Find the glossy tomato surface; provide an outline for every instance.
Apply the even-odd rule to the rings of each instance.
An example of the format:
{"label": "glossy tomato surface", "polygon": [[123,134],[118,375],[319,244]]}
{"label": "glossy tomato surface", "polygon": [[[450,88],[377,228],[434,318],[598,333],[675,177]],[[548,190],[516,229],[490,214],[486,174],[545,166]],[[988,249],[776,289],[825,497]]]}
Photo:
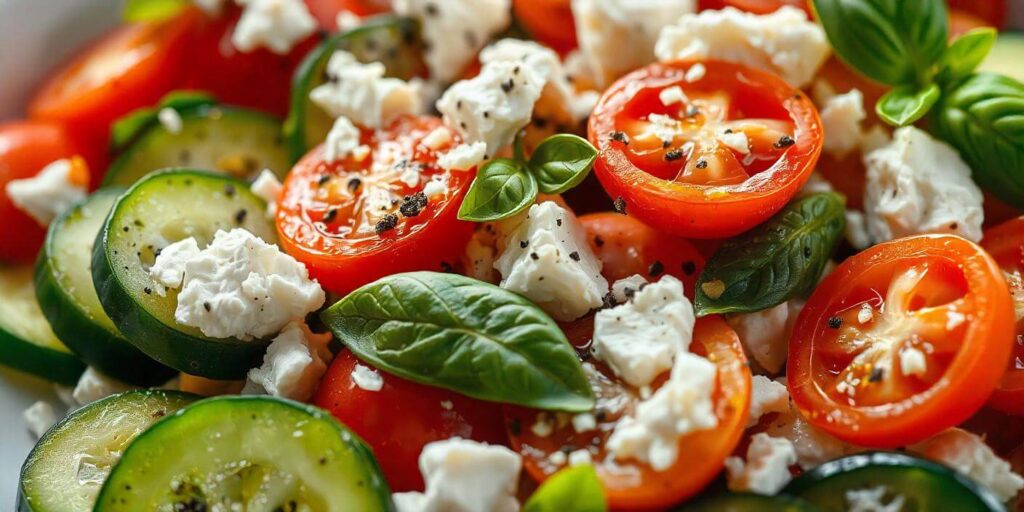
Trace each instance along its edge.
{"label": "glossy tomato surface", "polygon": [[995,261],[976,244],[952,235],[923,235],[879,244],[845,261],[819,285],[799,317],[790,342],[787,372],[788,386],[794,403],[811,424],[841,439],[860,446],[891,448],[916,443],[967,419],[982,406],[997,385],[1007,365],[1014,340],[1014,311],[1007,286]]}
{"label": "glossy tomato surface", "polygon": [[775,75],[736,64],[719,61],[657,63],[623,77],[605,92],[589,121],[589,139],[600,151],[594,170],[607,193],[619,203],[620,208],[654,228],[672,235],[696,238],[723,238],[743,232],[768,219],[791,199],[808,179],[820,155],[823,136],[820,118],[810,99]]}
{"label": "glossy tomato surface", "polygon": [[1014,305],[1016,325],[1012,356],[1002,380],[990,400],[990,405],[998,410],[1015,415],[1024,416],[1024,216],[1009,221],[986,232],[982,241],[982,245],[996,261],[1004,273]]}
{"label": "glossy tomato surface", "polygon": [[514,0],[513,7],[514,14],[534,39],[548,46],[563,55],[577,48],[578,44],[575,25],[570,0]]}
{"label": "glossy tomato surface", "polygon": [[[421,141],[435,129],[448,130],[437,117],[405,117],[383,130],[363,132],[362,141],[371,151],[365,155],[355,154],[337,162],[325,163],[323,147],[315,148],[298,163],[289,175],[278,203],[276,221],[282,247],[290,254],[307,265],[312,275],[329,291],[344,294],[387,275],[414,270],[439,270],[452,267],[463,251],[473,229],[473,224],[457,220],[457,210],[476,172],[447,171],[436,165],[437,156],[458,143],[457,135],[451,131],[451,142],[435,149],[428,148]],[[433,179],[444,185],[442,194],[427,198],[423,193],[424,186]],[[410,173],[415,182],[406,181]]]}
{"label": "glossy tomato surface", "polygon": [[998,28],[1002,28],[1006,26],[1008,22],[1008,4],[1007,0],[949,0],[948,5],[951,11],[959,10],[973,15],[979,18],[989,25]]}
{"label": "glossy tomato surface", "polygon": [[343,350],[335,359],[328,370],[314,398],[314,404],[329,411],[370,445],[393,492],[423,490],[424,484],[418,465],[419,456],[425,444],[457,436],[491,444],[507,444],[499,405],[480,401],[446,390],[423,385],[381,372],[383,387],[377,392],[358,387],[352,380],[353,371],[359,362],[349,350]]}

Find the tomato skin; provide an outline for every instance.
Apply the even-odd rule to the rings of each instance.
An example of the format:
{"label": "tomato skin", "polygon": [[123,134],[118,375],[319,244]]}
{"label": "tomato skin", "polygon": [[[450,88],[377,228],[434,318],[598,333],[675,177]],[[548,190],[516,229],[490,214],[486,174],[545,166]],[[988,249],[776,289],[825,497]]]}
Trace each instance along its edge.
{"label": "tomato skin", "polygon": [[[805,417],[817,427],[851,444],[876,448],[891,448],[916,443],[966,420],[982,406],[997,384],[1008,362],[1011,349],[1014,315],[1009,293],[996,262],[977,245],[959,237],[947,235],[921,235],[879,244],[845,261],[821,283],[798,318],[791,341],[787,369],[787,384],[794,403]],[[883,297],[900,268],[926,264],[938,274],[929,281],[921,281],[929,293],[908,294],[908,300],[925,302],[917,308],[911,307],[903,321],[920,312],[928,322],[922,324],[931,334],[926,340],[939,353],[928,356],[928,373],[935,372],[936,378],[925,382],[879,378],[879,392],[899,397],[880,403],[858,403],[872,400],[874,391],[867,383],[839,401],[831,396],[833,384],[848,363],[837,363],[829,356],[843,350],[833,338],[840,330],[829,325],[831,319],[852,310],[858,303]],[[952,328],[948,311],[964,315]],[[899,342],[918,334],[902,333]],[[897,335],[888,335],[890,344]]]}
{"label": "tomato skin", "polygon": [[699,10],[707,10],[711,9],[718,10],[728,7],[733,7],[748,12],[756,14],[770,14],[785,6],[790,6],[799,8],[803,10],[813,19],[811,8],[808,0],[699,0]]}
{"label": "tomato skin", "polygon": [[419,456],[425,444],[457,436],[491,444],[508,445],[499,405],[477,400],[443,389],[423,385],[382,372],[383,387],[379,392],[364,390],[353,383],[351,376],[358,361],[350,351],[344,349],[336,358],[327,371],[313,400],[314,404],[329,411],[370,445],[393,492],[423,491],[424,485],[418,465]]}
{"label": "tomato skin", "polygon": [[553,49],[560,54],[564,55],[577,48],[578,44],[574,19],[569,0],[514,0],[513,7],[513,12],[516,17],[524,26],[533,38]]}
{"label": "tomato skin", "polygon": [[358,16],[364,17],[391,12],[391,0],[304,0],[307,6],[322,28],[333,31],[338,29],[336,22],[337,16],[341,11],[349,11]]}
{"label": "tomato skin", "polygon": [[[981,244],[1005,272],[1024,272],[1024,217],[1019,217],[986,231]],[[1015,342],[1012,347],[1014,356],[999,385],[989,400],[989,405],[1002,412],[1018,416],[1024,416],[1024,370],[1017,368],[1016,361],[1024,357],[1024,322],[1018,321],[1015,330]]]}
{"label": "tomato skin", "polygon": [[979,18],[985,22],[990,26],[1001,29],[1007,26],[1008,18],[1008,4],[1006,0],[949,0],[948,6],[951,11],[958,10],[971,14]]}
{"label": "tomato skin", "polygon": [[732,63],[711,60],[702,62],[707,71],[698,84],[707,89],[724,91],[731,97],[739,96],[749,103],[768,105],[764,109],[784,110],[795,125],[795,140],[769,168],[738,184],[711,187],[661,179],[632,162],[622,144],[611,139],[611,134],[617,130],[617,117],[652,111],[662,107],[633,101],[639,94],[679,84],[686,92],[688,85],[682,73],[694,63],[683,62],[657,63],[630,73],[611,86],[603,95],[589,121],[588,138],[600,151],[593,171],[610,197],[624,199],[627,214],[633,215],[653,228],[677,236],[692,238],[725,238],[748,230],[770,218],[795,196],[810,176],[822,149],[823,132],[817,111],[809,98],[774,75]]}

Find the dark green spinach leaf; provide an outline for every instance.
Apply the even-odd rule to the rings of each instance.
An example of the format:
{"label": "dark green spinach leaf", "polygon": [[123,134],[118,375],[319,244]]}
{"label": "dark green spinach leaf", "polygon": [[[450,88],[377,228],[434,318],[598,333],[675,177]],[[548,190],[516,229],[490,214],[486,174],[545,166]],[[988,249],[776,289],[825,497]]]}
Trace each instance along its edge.
{"label": "dark green spinach leaf", "polygon": [[489,162],[482,167],[470,188],[459,209],[458,218],[464,220],[482,222],[498,220],[516,215],[530,206],[535,200],[538,194],[538,183],[524,162],[511,159],[497,159]]}

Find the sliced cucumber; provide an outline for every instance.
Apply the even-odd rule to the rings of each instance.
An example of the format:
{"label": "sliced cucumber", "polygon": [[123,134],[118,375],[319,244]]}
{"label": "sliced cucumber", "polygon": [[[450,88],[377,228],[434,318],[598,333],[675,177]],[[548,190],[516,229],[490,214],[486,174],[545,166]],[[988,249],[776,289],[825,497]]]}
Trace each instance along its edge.
{"label": "sliced cucumber", "polygon": [[261,362],[268,341],[242,341],[235,339],[216,339],[205,337],[198,329],[178,324],[174,319],[178,293],[170,289],[163,298],[155,292],[157,284],[147,273],[158,251],[170,244],[190,236],[195,237],[202,247],[209,243],[217,231],[243,228],[270,243],[276,243],[275,226],[265,216],[266,203],[251,192],[246,183],[227,176],[203,171],[173,169],[148,175],[118,199],[99,234],[92,256],[92,277],[103,308],[126,339],[156,361],[189,374],[220,380],[243,379],[247,371]]}
{"label": "sliced cucumber", "polygon": [[22,466],[19,488],[18,512],[91,512],[102,484],[110,470],[132,440],[156,421],[198,399],[196,395],[160,390],[128,391],[102,399],[74,412],[48,431],[39,441]]}
{"label": "sliced cucumber", "polygon": [[96,504],[95,512],[200,510],[331,511],[368,512],[392,510],[389,492],[373,454],[362,440],[324,411],[310,406],[269,397],[236,397],[204,400],[156,424],[130,445],[104,485]]}
{"label": "sliced cucumber", "polygon": [[1024,83],[1024,33],[1018,32],[1001,32],[994,47],[980,66],[978,70],[1002,74]]}
{"label": "sliced cucumber", "polygon": [[696,500],[677,509],[678,512],[818,512],[818,508],[798,498],[787,496],[766,496],[749,493],[723,493]]}
{"label": "sliced cucumber", "polygon": [[388,76],[403,79],[426,76],[426,66],[423,60],[423,46],[418,22],[413,19],[386,15],[372,18],[359,27],[326,40],[309,54],[297,69],[293,79],[290,111],[284,125],[284,134],[292,160],[296,161],[312,148],[323,142],[333,123],[333,119],[319,107],[309,100],[310,91],[327,81],[326,68],[330,56],[339,49],[351,52],[361,63],[378,62],[384,63]]}
{"label": "sliced cucumber", "polygon": [[950,468],[934,462],[901,453],[885,452],[874,452],[849,456],[828,462],[802,475],[790,483],[782,492],[804,499],[824,511],[846,511],[849,507],[846,493],[885,487],[884,502],[889,503],[895,499],[903,499],[903,510],[932,511],[948,510],[953,511],[995,512],[1005,510],[999,499],[986,489]]}
{"label": "sliced cucumber", "polygon": [[0,266],[0,364],[33,374],[63,384],[74,386],[85,367],[56,336],[44,316],[36,299],[32,268],[28,266]]}
{"label": "sliced cucumber", "polygon": [[266,167],[283,179],[290,169],[290,163],[281,133],[282,125],[278,119],[259,112],[232,107],[209,105],[197,105],[178,110],[182,123],[180,132],[174,133],[160,123],[152,124],[136,137],[130,145],[109,168],[104,181],[105,185],[129,186],[154,170],[170,167],[185,167],[223,172],[239,179],[252,180]]}
{"label": "sliced cucumber", "polygon": [[124,338],[104,311],[95,290],[90,270],[93,245],[106,217],[122,189],[105,189],[97,192],[50,224],[47,239],[36,265],[35,274],[35,293],[42,311],[58,338],[85,362],[106,374],[122,381],[141,386],[157,385],[169,379],[177,372],[152,360]]}

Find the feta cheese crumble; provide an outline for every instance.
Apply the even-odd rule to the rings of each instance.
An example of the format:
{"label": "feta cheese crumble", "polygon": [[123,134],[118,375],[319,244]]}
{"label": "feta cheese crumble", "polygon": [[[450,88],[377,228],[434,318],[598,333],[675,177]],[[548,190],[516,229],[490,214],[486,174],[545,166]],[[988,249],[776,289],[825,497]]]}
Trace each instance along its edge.
{"label": "feta cheese crumble", "polygon": [[372,368],[360,364],[356,364],[351,375],[352,382],[358,387],[363,390],[376,392],[381,390],[383,386],[383,379],[378,371]]}
{"label": "feta cheese crumble", "polygon": [[261,47],[266,48],[275,53],[283,55],[289,53],[296,44],[313,33],[317,27],[317,23],[302,0],[245,0],[243,12],[231,36],[232,43],[239,50],[245,53],[251,52]]}
{"label": "feta cheese crumble", "polygon": [[278,179],[276,175],[268,169],[264,169],[250,186],[250,190],[256,195],[267,202],[267,216],[272,217],[276,214],[277,206],[277,202],[283,188],[282,184]]}
{"label": "feta cheese crumble", "polygon": [[780,373],[788,354],[788,344],[793,325],[803,305],[802,301],[790,301],[771,308],[753,313],[738,314],[727,317],[727,322],[735,331],[752,359],[768,373],[775,374]]}
{"label": "feta cheese crumble", "polygon": [[609,285],[600,272],[601,263],[590,249],[583,227],[573,213],[551,201],[532,205],[521,225],[510,233],[505,244],[505,249],[493,265],[502,276],[501,287],[525,296],[557,320],[564,321],[574,320],[601,306]]}
{"label": "feta cheese crumble", "polygon": [[438,165],[445,170],[456,171],[467,171],[477,166],[486,158],[487,148],[487,144],[483,142],[476,142],[469,144],[461,144],[438,157]]}
{"label": "feta cheese crumble", "polygon": [[342,50],[334,52],[328,61],[326,72],[329,80],[310,91],[310,100],[320,107],[332,117],[347,117],[353,122],[364,127],[377,128],[383,127],[401,115],[423,113],[423,104],[418,89],[408,82],[394,78],[385,78],[385,66],[379,62],[364,64],[359,62],[353,54]]}
{"label": "feta cheese crumble", "polygon": [[72,393],[75,402],[80,406],[84,406],[111,395],[134,389],[135,387],[107,376],[89,365],[81,376]]}
{"label": "feta cheese crumble", "polygon": [[333,356],[328,348],[332,336],[328,334],[313,334],[302,321],[294,321],[287,325],[268,347],[262,366],[249,370],[243,394],[267,394],[302,401],[310,399],[315,391]]}
{"label": "feta cheese crumble", "polygon": [[752,379],[752,386],[749,419],[747,423],[748,428],[757,424],[762,416],[771,413],[787,413],[790,407],[788,390],[785,385],[761,375],[755,375]]}
{"label": "feta cheese crumble", "polygon": [[786,439],[773,437],[763,433],[757,433],[752,438],[746,454],[746,460],[739,457],[729,457],[724,461],[727,474],[728,488],[735,492],[750,492],[765,495],[775,495],[792,480],[789,467],[798,461],[793,443]]}
{"label": "feta cheese crumble", "polygon": [[37,221],[41,226],[46,227],[56,218],[87,196],[87,179],[77,179],[75,166],[84,166],[84,162],[79,158],[55,160],[45,167],[36,176],[29,178],[12,180],[7,183],[5,189],[7,195],[13,205]]}
{"label": "feta cheese crumble", "polygon": [[163,286],[156,287],[156,292],[161,296],[166,296],[166,288],[176,289],[181,287],[184,276],[186,263],[199,255],[201,251],[196,240],[191,237],[174,243],[162,249],[149,271],[151,277]]}
{"label": "feta cheese crumble", "polygon": [[23,412],[23,418],[30,433],[37,439],[41,438],[59,419],[53,406],[47,402],[41,401],[37,401]]}
{"label": "feta cheese crumble", "polygon": [[426,483],[425,492],[394,493],[392,497],[398,512],[518,512],[519,504],[516,498],[522,462],[519,454],[503,446],[485,444],[456,437],[450,439],[428,443],[419,456],[419,467]]}
{"label": "feta cheese crumble", "polygon": [[871,488],[847,490],[844,496],[848,505],[847,512],[902,512],[904,509],[905,497],[901,495],[895,495],[886,502],[885,497],[888,492],[888,488],[884,486],[871,487]]}
{"label": "feta cheese crumble", "polygon": [[173,134],[177,134],[181,132],[183,128],[183,121],[178,111],[172,108],[166,107],[159,110],[157,117],[160,124],[169,132]]}
{"label": "feta cheese crumble", "polygon": [[360,146],[360,131],[347,117],[339,116],[335,121],[327,135],[324,147],[324,162],[331,163],[346,158],[350,155]]}
{"label": "feta cheese crumble", "polygon": [[646,278],[638,274],[633,275],[619,280],[612,284],[611,289],[612,297],[615,302],[619,304],[625,303],[650,282]]}
{"label": "feta cheese crumble", "polygon": [[824,150],[840,158],[851,152],[860,149],[863,137],[862,124],[867,116],[865,111],[863,94],[856,88],[844,94],[835,95],[826,100],[820,111],[820,115],[825,136],[823,146]]}
{"label": "feta cheese crumble", "polygon": [[945,464],[951,467],[990,489],[1004,502],[1016,496],[1020,490],[1024,488],[1024,478],[1012,470],[1010,464],[998,456],[979,436],[958,428],[952,428],[940,433],[921,443],[908,447],[908,451]]}

